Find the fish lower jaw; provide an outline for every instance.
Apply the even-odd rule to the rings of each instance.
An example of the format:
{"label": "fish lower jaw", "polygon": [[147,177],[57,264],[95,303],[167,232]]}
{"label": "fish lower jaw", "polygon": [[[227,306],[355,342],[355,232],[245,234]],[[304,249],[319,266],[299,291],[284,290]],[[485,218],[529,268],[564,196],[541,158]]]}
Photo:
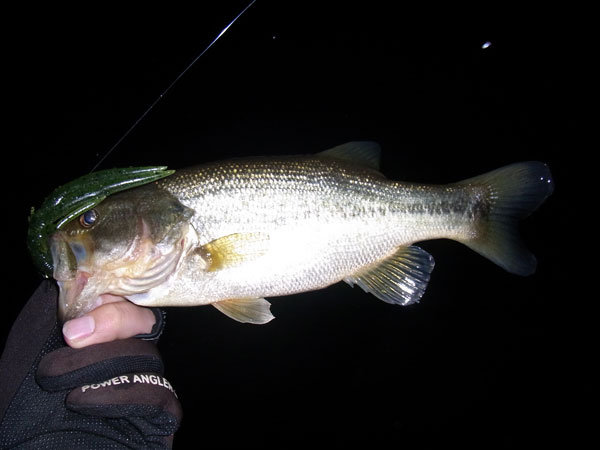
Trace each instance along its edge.
{"label": "fish lower jaw", "polygon": [[81,271],[77,271],[75,277],[67,280],[57,280],[59,291],[58,314],[60,321],[64,322],[80,316],[91,310],[96,306],[93,301],[85,300],[91,296],[84,294],[90,277],[89,273]]}
{"label": "fish lower jaw", "polygon": [[123,296],[124,294],[115,289],[111,289],[108,279],[100,274],[83,271],[78,271],[75,277],[68,280],[56,280],[59,288],[58,313],[59,321],[64,322],[79,317],[95,309],[105,303],[101,296],[108,295]]}

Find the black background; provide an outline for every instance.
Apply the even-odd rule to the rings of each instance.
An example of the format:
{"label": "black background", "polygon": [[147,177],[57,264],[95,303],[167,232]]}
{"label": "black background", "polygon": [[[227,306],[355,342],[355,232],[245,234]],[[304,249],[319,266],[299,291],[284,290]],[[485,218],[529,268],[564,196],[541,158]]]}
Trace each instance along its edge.
{"label": "black background", "polygon": [[[437,261],[427,293],[419,304],[404,308],[391,306],[343,283],[321,291],[272,300],[275,321],[263,326],[241,325],[209,307],[168,310],[168,325],[160,343],[169,377],[182,402],[186,416],[175,442],[177,448],[287,448],[303,446],[415,448],[459,444],[464,447],[517,448],[585,437],[593,421],[582,410],[595,391],[589,369],[593,321],[588,298],[575,293],[586,281],[579,268],[583,263],[570,242],[582,216],[573,203],[583,148],[579,142],[582,88],[581,45],[565,10],[545,11],[547,17],[489,3],[462,10],[440,10],[429,4],[421,9],[367,2],[353,6],[344,3],[278,2],[260,0],[213,46],[99,167],[160,164],[175,168],[241,155],[314,153],[351,140],[375,140],[383,146],[382,169],[389,178],[436,183],[456,181],[520,160],[542,160],[550,165],[556,181],[555,193],[540,210],[522,224],[522,234],[539,261],[537,274],[526,278],[510,275],[456,242],[439,240],[421,244]],[[231,0],[189,8],[159,6],[131,12],[115,8],[16,11],[4,17],[15,29],[6,40],[5,93],[7,113],[4,170],[4,287],[8,287],[2,317],[2,342],[16,314],[40,281],[24,248],[28,211],[57,186],[89,171],[169,84],[246,4]]]}

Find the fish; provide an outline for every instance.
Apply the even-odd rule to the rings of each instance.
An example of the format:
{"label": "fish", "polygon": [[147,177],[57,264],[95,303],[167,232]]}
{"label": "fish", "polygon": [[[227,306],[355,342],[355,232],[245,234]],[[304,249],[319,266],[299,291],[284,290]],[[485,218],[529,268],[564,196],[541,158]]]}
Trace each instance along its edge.
{"label": "fish", "polygon": [[434,257],[415,244],[421,241],[444,238],[460,242],[512,274],[526,276],[535,272],[537,260],[519,238],[517,222],[536,210],[555,189],[549,166],[537,160],[515,163],[463,181],[441,185],[394,181],[382,174],[379,167],[381,148],[376,142],[354,141],[315,154],[234,158],[182,169],[148,184],[112,194],[53,233],[50,238],[53,273],[59,287],[59,316],[63,321],[78,317],[97,307],[100,294],[119,295],[138,305],[155,307],[212,305],[229,317],[243,323],[264,324],[273,319],[268,298],[318,290],[343,281],[393,305],[409,305],[418,302],[424,294],[434,267]]}

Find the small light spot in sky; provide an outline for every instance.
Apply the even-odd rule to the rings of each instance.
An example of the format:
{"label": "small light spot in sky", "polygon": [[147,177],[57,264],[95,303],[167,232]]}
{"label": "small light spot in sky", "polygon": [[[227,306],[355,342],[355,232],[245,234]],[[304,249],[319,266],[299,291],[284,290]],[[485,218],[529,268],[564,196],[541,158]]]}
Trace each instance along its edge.
{"label": "small light spot in sky", "polygon": [[484,50],[488,48],[492,45],[491,41],[487,41],[482,44],[481,49],[485,49]]}

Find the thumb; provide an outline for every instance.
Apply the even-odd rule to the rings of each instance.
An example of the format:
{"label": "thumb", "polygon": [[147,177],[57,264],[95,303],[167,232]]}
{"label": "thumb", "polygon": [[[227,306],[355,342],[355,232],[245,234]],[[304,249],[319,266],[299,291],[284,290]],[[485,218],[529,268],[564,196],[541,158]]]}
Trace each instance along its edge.
{"label": "thumb", "polygon": [[94,344],[103,343],[119,339],[124,339],[138,335],[150,333],[156,321],[156,317],[151,309],[138,306],[121,297],[104,294],[101,298],[103,304],[85,315],[66,322],[63,326],[63,332],[64,338],[68,345],[74,348],[80,348]]}

